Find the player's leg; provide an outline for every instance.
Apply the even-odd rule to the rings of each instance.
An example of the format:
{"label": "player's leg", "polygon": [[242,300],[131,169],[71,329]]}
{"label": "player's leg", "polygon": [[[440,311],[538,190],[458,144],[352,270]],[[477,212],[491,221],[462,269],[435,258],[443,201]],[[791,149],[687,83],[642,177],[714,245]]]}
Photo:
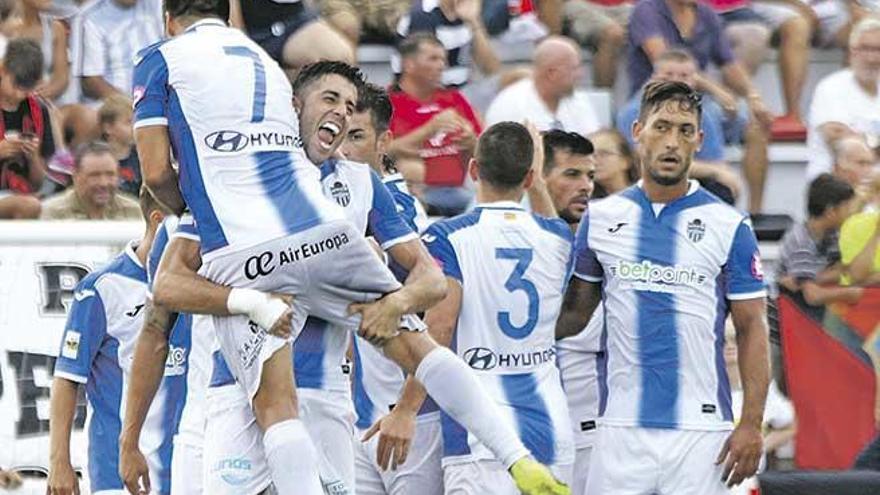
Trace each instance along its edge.
{"label": "player's leg", "polygon": [[352,402],[349,394],[316,389],[300,389],[298,393],[301,417],[318,451],[319,459],[319,470],[322,483],[328,493],[354,493],[355,484],[354,449],[353,437],[354,433]]}
{"label": "player's leg", "polygon": [[700,495],[722,495],[730,492],[722,481],[723,465],[716,465],[715,461],[730,433],[729,431],[691,431],[671,430],[662,432],[671,438],[664,450],[661,463],[662,469],[659,493],[663,494]]}
{"label": "player's leg", "polygon": [[361,442],[359,433],[354,437],[355,449],[355,474],[356,480],[355,484],[358,495],[387,495],[387,491],[385,485],[382,475],[375,458],[376,446],[372,440],[367,442]]}
{"label": "player's leg", "polygon": [[586,489],[586,495],[604,495],[610,493],[617,495],[640,495],[658,492],[661,467],[658,458],[663,446],[658,444],[657,439],[652,435],[653,431],[632,427],[613,427],[605,425],[598,429],[596,442],[590,463]]}
{"label": "player's leg", "polygon": [[293,378],[291,345],[283,345],[267,360],[263,364],[260,382],[252,402],[256,421],[263,433],[263,443],[266,457],[274,484],[281,494],[295,493],[321,495],[323,491],[318,476],[318,453],[303,422],[298,417],[296,394]]}
{"label": "player's leg", "polygon": [[502,464],[495,460],[478,460],[473,462],[459,463],[449,465],[444,468],[444,495],[480,495],[488,493],[495,495],[518,495],[520,492],[515,485]]}
{"label": "player's leg", "polygon": [[572,491],[572,495],[584,495],[586,490],[587,480],[590,464],[590,460],[593,448],[591,445],[586,447],[578,448],[575,455],[575,462],[572,474],[572,482],[570,485]]}
{"label": "player's leg", "polygon": [[203,486],[201,473],[203,472],[203,450],[201,446],[191,445],[187,443],[178,441],[177,437],[175,437],[171,468],[171,493],[174,495],[199,495],[203,493]]}

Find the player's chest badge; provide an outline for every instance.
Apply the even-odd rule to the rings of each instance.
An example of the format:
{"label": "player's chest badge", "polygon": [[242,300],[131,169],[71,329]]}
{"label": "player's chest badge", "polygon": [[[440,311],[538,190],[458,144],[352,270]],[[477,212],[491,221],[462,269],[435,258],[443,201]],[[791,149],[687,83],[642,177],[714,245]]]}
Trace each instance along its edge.
{"label": "player's chest badge", "polygon": [[340,181],[336,181],[330,186],[330,191],[331,195],[340,206],[347,207],[351,200],[349,187],[344,183]]}
{"label": "player's chest badge", "polygon": [[688,237],[692,242],[696,243],[700,242],[703,238],[705,233],[706,228],[704,223],[698,218],[691,221],[687,224],[687,233]]}

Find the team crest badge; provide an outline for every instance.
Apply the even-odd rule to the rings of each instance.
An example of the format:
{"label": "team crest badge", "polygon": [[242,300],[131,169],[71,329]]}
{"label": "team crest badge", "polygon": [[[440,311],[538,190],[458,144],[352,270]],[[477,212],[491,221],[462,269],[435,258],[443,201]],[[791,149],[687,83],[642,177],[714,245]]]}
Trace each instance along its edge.
{"label": "team crest badge", "polygon": [[350,202],[350,191],[347,185],[339,181],[335,181],[330,188],[331,195],[336,201],[340,205],[344,207],[348,206]]}
{"label": "team crest badge", "polygon": [[687,233],[688,237],[691,241],[695,243],[699,242],[703,239],[705,232],[705,224],[699,219],[695,219],[688,223],[687,228]]}

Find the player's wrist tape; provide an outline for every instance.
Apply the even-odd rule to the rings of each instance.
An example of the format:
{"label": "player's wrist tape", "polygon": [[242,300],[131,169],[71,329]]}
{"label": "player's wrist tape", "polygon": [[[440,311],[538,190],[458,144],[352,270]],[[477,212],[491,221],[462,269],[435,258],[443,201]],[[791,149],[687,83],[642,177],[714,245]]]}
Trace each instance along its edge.
{"label": "player's wrist tape", "polygon": [[252,289],[232,288],[227,299],[227,308],[231,314],[246,315],[253,321],[263,328],[269,330],[283,313],[287,310],[288,306],[282,299],[270,297],[268,294]]}

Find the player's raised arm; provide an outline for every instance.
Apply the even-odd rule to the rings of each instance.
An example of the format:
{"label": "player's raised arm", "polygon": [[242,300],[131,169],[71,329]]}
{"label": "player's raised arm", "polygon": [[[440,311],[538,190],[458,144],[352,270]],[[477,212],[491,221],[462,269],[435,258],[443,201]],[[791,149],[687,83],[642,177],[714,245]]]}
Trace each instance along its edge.
{"label": "player's raised arm", "polygon": [[163,206],[178,215],[184,211],[185,204],[178,186],[178,176],[171,166],[170,145],[166,127],[162,126],[135,128],[135,139],[143,176],[144,183]]}

